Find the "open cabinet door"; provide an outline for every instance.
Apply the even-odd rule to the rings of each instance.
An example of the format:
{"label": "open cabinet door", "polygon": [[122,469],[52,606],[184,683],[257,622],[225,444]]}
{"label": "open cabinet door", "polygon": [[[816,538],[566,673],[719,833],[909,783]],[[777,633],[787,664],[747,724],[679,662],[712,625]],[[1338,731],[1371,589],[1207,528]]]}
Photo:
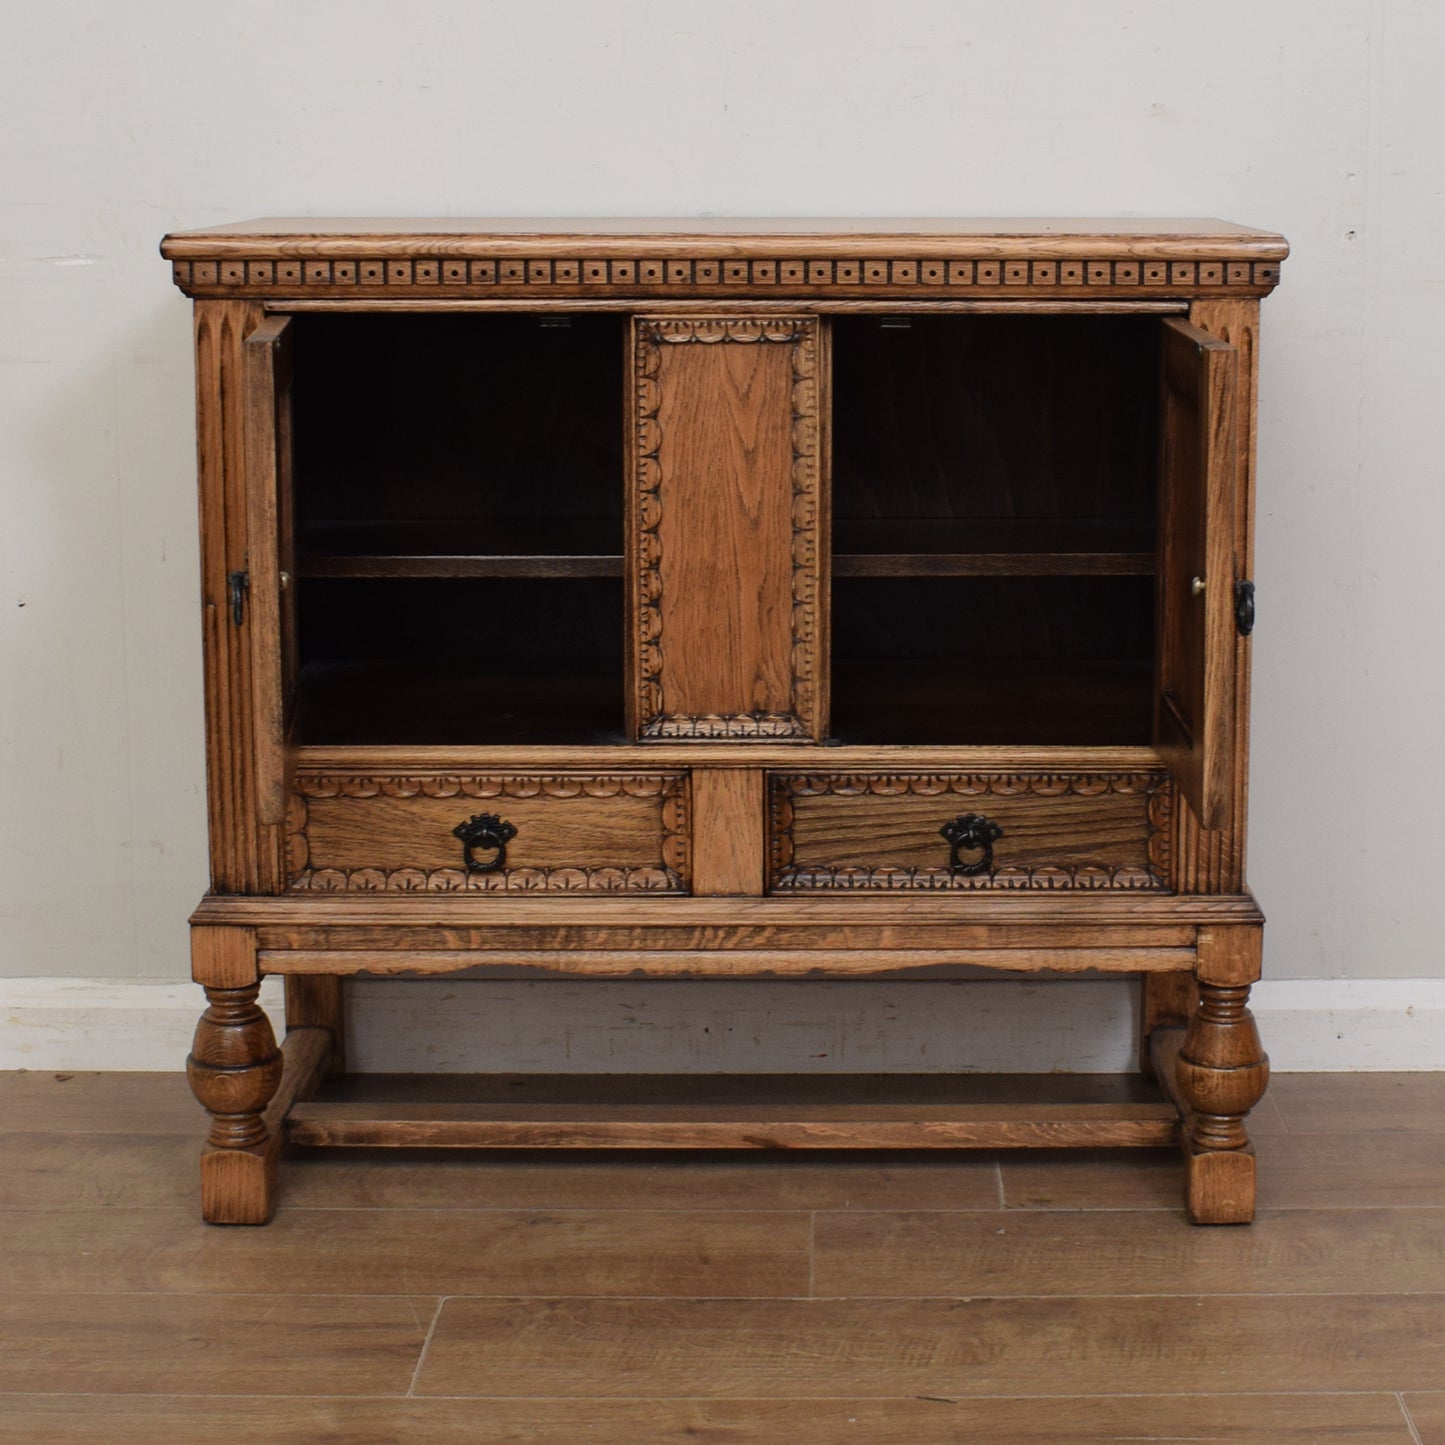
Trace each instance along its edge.
{"label": "open cabinet door", "polygon": [[266,318],[245,341],[243,364],[247,517],[247,573],[238,613],[249,629],[256,807],[261,823],[278,824],[284,820],[291,766],[291,735],[294,713],[296,666],[291,449],[292,322],[287,316]]}
{"label": "open cabinet door", "polygon": [[1158,568],[1159,671],[1156,744],[1203,828],[1216,829],[1226,825],[1231,791],[1235,670],[1234,571],[1233,543],[1237,462],[1235,443],[1236,353],[1234,347],[1172,316],[1162,323],[1161,503]]}

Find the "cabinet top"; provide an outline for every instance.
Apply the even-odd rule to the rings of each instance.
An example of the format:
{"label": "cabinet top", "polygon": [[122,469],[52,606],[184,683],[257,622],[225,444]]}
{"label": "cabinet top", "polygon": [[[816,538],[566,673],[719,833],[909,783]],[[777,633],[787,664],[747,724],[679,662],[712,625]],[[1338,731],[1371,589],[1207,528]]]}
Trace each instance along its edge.
{"label": "cabinet top", "polygon": [[1057,296],[1157,299],[1195,295],[1264,295],[1275,285],[1289,245],[1279,234],[1211,219],[875,218],[533,218],[507,219],[273,218],[172,233],[161,244],[180,288],[193,296],[355,298],[516,296],[546,298],[767,296],[804,298],[961,299],[984,292],[1000,298]]}

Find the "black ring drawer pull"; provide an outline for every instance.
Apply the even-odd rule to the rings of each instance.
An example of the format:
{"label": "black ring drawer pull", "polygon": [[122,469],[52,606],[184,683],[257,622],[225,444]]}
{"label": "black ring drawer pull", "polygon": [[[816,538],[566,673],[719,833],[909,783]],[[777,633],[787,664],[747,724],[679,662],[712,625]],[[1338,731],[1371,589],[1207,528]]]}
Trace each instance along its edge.
{"label": "black ring drawer pull", "polygon": [[[1003,829],[995,822],[980,814],[970,813],[955,817],[943,826],[939,833],[950,843],[949,872],[967,876],[977,875],[990,871],[993,863],[993,842],[1003,837]],[[978,852],[978,857],[968,861],[961,859],[960,852]]]}
{"label": "black ring drawer pull", "polygon": [[[506,844],[518,834],[516,826],[496,815],[480,814],[472,817],[452,830],[454,835],[461,840],[464,865],[469,873],[484,873],[499,871],[506,866]],[[495,853],[494,857],[475,857],[477,850]]]}

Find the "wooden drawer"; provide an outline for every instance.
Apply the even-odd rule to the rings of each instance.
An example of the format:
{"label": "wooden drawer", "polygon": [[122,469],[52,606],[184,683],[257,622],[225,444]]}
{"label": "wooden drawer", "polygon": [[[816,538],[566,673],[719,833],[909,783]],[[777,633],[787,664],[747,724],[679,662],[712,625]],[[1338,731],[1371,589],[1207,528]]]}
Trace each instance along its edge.
{"label": "wooden drawer", "polygon": [[[1172,790],[1164,772],[1116,772],[932,774],[769,774],[769,890],[774,893],[821,890],[1168,889]],[[952,844],[942,831],[952,823],[960,843],[957,868],[951,867]]]}
{"label": "wooden drawer", "polygon": [[[688,776],[684,773],[401,775],[303,773],[297,779],[288,822],[288,876],[294,890],[351,891],[623,892],[680,893],[688,892]],[[471,824],[470,868],[464,855],[468,839],[457,832]]]}

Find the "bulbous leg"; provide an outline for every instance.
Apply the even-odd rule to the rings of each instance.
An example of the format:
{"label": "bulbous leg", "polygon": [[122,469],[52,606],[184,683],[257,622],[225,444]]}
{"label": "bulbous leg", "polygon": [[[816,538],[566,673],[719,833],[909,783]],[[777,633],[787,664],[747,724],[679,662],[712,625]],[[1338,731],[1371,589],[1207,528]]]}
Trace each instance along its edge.
{"label": "bulbous leg", "polygon": [[1270,1070],[1248,1002],[1249,985],[1223,986],[1200,982],[1200,1005],[1193,1015],[1176,1062],[1176,1084],[1191,1113],[1186,1123],[1187,1204],[1191,1219],[1198,1223],[1246,1223],[1253,1219],[1255,1204],[1255,1158],[1243,1120],[1264,1095]]}
{"label": "bulbous leg", "polygon": [[209,1005],[198,1025],[186,1069],[193,1093],[212,1118],[202,1158],[202,1216],[211,1223],[262,1224],[268,1221],[275,1206],[277,1149],[262,1117],[281,1080],[283,1060],[268,1019],[257,1003],[259,982],[237,987],[205,987]]}

